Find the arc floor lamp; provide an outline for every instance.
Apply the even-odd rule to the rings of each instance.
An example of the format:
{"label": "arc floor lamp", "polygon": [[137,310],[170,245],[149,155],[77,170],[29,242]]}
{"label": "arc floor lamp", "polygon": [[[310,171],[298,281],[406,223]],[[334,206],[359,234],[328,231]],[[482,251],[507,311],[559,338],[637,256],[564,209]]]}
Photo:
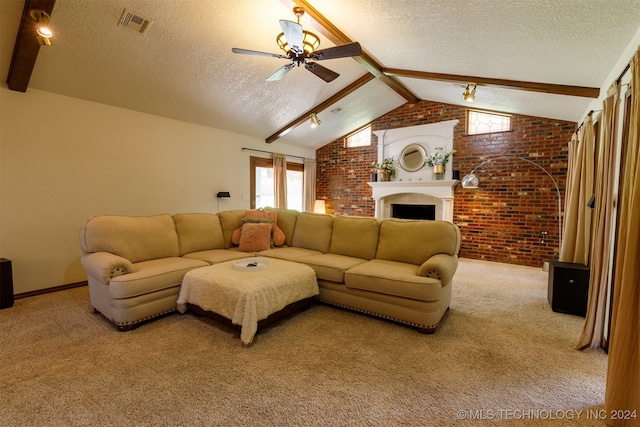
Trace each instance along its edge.
{"label": "arc floor lamp", "polygon": [[560,252],[562,241],[562,233],[561,206],[562,204],[560,190],[556,181],[550,173],[544,168],[538,164],[526,158],[515,156],[501,156],[486,160],[478,165],[468,174],[464,176],[461,182],[463,188],[479,188],[479,178],[473,173],[478,169],[484,165],[502,159],[517,159],[533,165],[543,171],[553,182],[557,194],[558,202],[558,225],[559,247]]}

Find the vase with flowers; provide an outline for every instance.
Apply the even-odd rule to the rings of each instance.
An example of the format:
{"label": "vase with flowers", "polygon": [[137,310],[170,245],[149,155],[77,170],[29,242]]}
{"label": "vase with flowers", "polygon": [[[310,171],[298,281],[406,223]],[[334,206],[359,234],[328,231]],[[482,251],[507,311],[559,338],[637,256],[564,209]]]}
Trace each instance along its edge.
{"label": "vase with flowers", "polygon": [[375,169],[380,176],[382,181],[389,181],[394,178],[395,178],[396,174],[396,170],[394,166],[394,162],[392,157],[384,159],[381,163],[375,162],[372,163],[372,168]]}
{"label": "vase with flowers", "polygon": [[452,150],[445,153],[443,147],[436,147],[432,153],[426,157],[425,164],[426,165],[433,168],[433,173],[434,179],[439,180],[444,179],[445,170],[450,156],[456,152],[456,150]]}

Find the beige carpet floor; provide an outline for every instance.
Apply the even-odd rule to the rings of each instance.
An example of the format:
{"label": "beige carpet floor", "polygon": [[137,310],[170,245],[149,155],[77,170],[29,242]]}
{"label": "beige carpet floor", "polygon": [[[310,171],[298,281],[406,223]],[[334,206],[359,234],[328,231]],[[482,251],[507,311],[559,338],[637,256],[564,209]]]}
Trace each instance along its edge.
{"label": "beige carpet floor", "polygon": [[421,335],[410,328],[329,306],[316,305],[261,332],[250,347],[242,345],[237,332],[191,314],[171,314],[127,333],[118,332],[91,308],[86,287],[17,300],[14,307],[0,311],[0,426],[451,426],[458,425],[541,426],[604,426],[602,407],[605,385],[607,355],[600,350],[574,351],[584,319],[552,312],[546,300],[547,274],[540,269],[463,259],[455,277],[452,306],[434,335]]}

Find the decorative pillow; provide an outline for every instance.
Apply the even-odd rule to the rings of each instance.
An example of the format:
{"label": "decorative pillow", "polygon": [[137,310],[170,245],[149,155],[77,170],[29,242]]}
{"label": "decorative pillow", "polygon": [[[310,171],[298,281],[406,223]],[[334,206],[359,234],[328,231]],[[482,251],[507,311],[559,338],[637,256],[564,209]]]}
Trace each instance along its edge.
{"label": "decorative pillow", "polygon": [[[278,227],[277,222],[277,211],[266,211],[261,209],[247,210],[243,219],[259,219],[272,221],[273,227],[273,242],[274,246],[282,246],[285,242],[285,235],[283,231]],[[233,231],[232,238],[232,243],[238,246],[240,239],[240,228]]]}
{"label": "decorative pillow", "polygon": [[241,233],[239,243],[239,250],[245,252],[257,252],[269,249],[271,248],[271,244],[273,227],[271,223],[245,223],[241,228]]}
{"label": "decorative pillow", "polygon": [[[247,223],[267,223],[272,225],[273,228],[274,222],[271,220],[265,219],[243,218],[241,221],[242,226]],[[241,227],[233,231],[232,238],[232,244],[239,245],[242,227]],[[272,247],[274,246],[273,241],[271,243]]]}

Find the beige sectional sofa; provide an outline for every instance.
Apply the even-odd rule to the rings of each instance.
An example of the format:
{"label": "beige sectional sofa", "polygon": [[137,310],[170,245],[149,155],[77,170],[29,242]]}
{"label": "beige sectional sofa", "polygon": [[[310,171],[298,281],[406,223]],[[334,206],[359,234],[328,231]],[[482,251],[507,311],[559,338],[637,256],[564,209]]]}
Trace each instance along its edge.
{"label": "beige sectional sofa", "polygon": [[195,268],[256,255],[305,263],[315,270],[320,290],[316,300],[389,319],[412,326],[422,332],[433,332],[450,304],[452,279],[457,267],[460,238],[458,226],[445,221],[418,221],[391,219],[380,221],[373,218],[304,213],[276,208],[278,225],[285,235],[285,245],[258,252],[242,252],[232,242],[232,232],[241,226],[246,210],[223,211],[217,214],[197,213],[169,214],[139,217],[105,215],[88,218],[80,229],[81,263],[87,273],[92,307],[110,320],[121,330],[133,329],[144,321],[175,310],[183,274]]}

